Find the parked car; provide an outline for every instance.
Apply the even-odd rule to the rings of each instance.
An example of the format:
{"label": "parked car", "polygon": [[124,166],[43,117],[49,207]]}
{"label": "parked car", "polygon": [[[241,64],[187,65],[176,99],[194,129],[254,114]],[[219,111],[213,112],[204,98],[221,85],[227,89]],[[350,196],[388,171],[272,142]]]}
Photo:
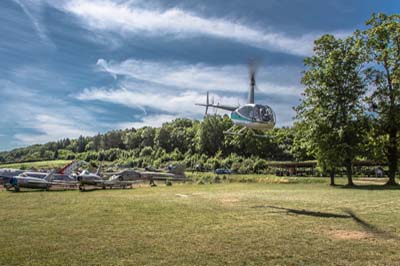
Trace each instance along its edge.
{"label": "parked car", "polygon": [[219,168],[214,171],[216,175],[217,174],[231,174],[231,170],[226,168]]}

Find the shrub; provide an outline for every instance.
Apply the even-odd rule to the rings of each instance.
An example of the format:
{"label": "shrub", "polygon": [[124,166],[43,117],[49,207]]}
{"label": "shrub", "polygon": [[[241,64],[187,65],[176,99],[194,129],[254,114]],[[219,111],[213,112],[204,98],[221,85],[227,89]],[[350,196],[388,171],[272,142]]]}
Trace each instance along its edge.
{"label": "shrub", "polygon": [[140,155],[142,157],[151,156],[153,152],[153,150],[150,146],[146,146],[148,147],[145,147],[141,150]]}
{"label": "shrub", "polygon": [[263,159],[259,159],[254,163],[253,168],[254,173],[266,173],[267,171],[267,161]]}

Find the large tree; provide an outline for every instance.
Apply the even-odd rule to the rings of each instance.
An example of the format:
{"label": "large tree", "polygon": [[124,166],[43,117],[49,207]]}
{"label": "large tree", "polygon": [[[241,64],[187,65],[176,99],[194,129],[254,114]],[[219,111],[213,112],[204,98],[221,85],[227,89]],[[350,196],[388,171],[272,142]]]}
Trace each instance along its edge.
{"label": "large tree", "polygon": [[348,185],[353,186],[352,173],[353,162],[359,151],[364,131],[361,126],[363,111],[362,99],[367,89],[362,77],[362,64],[364,59],[359,45],[355,38],[337,39],[331,35],[325,35],[315,41],[314,55],[305,59],[306,70],[301,82],[306,86],[303,100],[297,108],[297,119],[301,126],[310,148],[318,160],[320,166],[333,172],[337,167],[344,166],[348,177]]}
{"label": "large tree", "polygon": [[396,184],[395,177],[398,166],[398,137],[400,129],[400,15],[373,14],[372,18],[366,24],[370,27],[361,33],[360,35],[364,41],[365,47],[369,57],[369,62],[371,66],[369,73],[369,77],[372,82],[374,89],[371,99],[373,110],[376,114],[374,117],[381,135],[387,136],[388,140],[385,145],[385,151],[389,166],[389,179],[388,184],[392,185]]}
{"label": "large tree", "polygon": [[218,150],[220,150],[223,146],[223,142],[225,137],[223,132],[227,130],[228,128],[224,122],[224,120],[221,116],[213,115],[211,116],[207,116],[201,124],[196,136],[197,148],[199,152],[212,156],[216,154]]}

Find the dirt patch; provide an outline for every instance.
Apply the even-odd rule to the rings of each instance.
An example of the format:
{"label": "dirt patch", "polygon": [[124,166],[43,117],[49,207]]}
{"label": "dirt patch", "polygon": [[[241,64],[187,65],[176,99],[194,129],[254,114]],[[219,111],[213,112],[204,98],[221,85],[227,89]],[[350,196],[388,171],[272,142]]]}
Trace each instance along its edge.
{"label": "dirt patch", "polygon": [[190,195],[182,194],[174,194],[178,197],[183,198],[188,198],[189,196]]}
{"label": "dirt patch", "polygon": [[358,240],[371,238],[372,236],[370,233],[362,231],[358,231],[340,230],[336,230],[328,232],[328,234],[331,239],[340,240]]}
{"label": "dirt patch", "polygon": [[387,181],[387,179],[380,178],[359,178],[355,180],[356,185],[357,184],[362,184],[379,185],[384,185]]}
{"label": "dirt patch", "polygon": [[232,205],[240,201],[238,198],[230,197],[224,197],[219,200],[223,205]]}

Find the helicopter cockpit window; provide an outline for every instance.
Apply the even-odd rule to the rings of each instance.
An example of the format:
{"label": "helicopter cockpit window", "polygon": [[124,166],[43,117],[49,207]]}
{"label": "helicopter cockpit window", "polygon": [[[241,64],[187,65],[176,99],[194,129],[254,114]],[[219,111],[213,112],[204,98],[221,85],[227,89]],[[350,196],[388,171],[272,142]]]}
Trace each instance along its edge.
{"label": "helicopter cockpit window", "polygon": [[256,106],[255,109],[255,116],[256,120],[266,122],[270,122],[274,120],[274,117],[272,111],[269,107],[265,106]]}

